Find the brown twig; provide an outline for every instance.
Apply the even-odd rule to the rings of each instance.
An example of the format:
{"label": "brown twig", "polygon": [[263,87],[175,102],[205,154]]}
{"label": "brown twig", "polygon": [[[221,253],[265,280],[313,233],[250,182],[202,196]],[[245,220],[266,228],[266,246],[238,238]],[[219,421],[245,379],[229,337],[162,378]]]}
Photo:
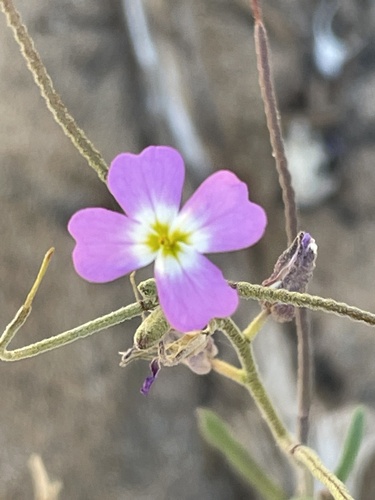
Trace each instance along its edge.
{"label": "brown twig", "polygon": [[289,246],[297,235],[297,219],[294,192],[291,182],[291,178],[287,163],[282,136],[279,114],[274,89],[269,57],[268,41],[265,27],[262,22],[256,20],[254,33],[256,48],[258,67],[260,85],[271,142],[274,156],[279,177],[285,211],[286,230]]}
{"label": "brown twig", "polygon": [[[274,88],[269,53],[267,32],[263,23],[261,7],[258,0],[250,0],[255,22],[254,33],[260,86],[272,148],[281,187],[284,207],[286,231],[289,246],[297,235],[297,212],[294,193],[288,168],[283,141],[279,113]],[[300,443],[306,443],[308,436],[308,424],[311,400],[311,363],[309,327],[306,310],[297,310],[296,319],[298,350],[298,378],[297,382],[298,404],[298,428],[297,433]]]}

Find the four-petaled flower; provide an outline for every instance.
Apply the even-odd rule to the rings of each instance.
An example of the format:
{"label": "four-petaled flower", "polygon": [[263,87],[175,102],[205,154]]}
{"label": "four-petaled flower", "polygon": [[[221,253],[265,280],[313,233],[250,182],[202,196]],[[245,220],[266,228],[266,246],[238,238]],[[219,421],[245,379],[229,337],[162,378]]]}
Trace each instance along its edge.
{"label": "four-petaled flower", "polygon": [[183,332],[201,329],[213,318],[230,316],[238,306],[237,292],[228,285],[219,269],[201,254],[243,249],[257,242],[265,232],[266,220],[264,209],[249,201],[247,186],[229,171],[219,171],[207,178],[179,212],[184,178],[184,163],[179,153],[169,146],[150,146],[139,155],[124,153],[113,159],[108,176],[108,187],[126,215],[101,208],[89,208],[78,211],[70,220],[68,228],[77,243],[73,253],[74,266],[78,274],[86,280],[94,282],[109,282],[155,261],[155,277],[159,300],[167,319],[174,328]]}

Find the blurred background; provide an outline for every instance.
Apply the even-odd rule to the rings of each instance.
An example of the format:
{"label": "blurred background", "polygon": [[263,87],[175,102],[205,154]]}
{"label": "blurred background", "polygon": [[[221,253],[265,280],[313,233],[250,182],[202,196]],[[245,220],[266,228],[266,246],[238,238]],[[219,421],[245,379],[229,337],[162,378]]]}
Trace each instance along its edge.
{"label": "blurred background", "polygon": [[[138,152],[151,143],[177,146],[185,158],[188,171],[187,195],[214,170],[230,168],[249,184],[251,199],[265,206],[269,220],[266,236],[250,250],[216,258],[228,279],[260,282],[271,274],[275,260],[286,245],[281,197],[268,138],[256,71],[252,17],[246,0],[20,0],[16,3],[65,104],[108,162],[121,151]],[[119,369],[119,352],[130,347],[137,320],[33,359],[0,365],[0,499],[33,499],[28,460],[32,453],[40,454],[51,476],[64,482],[60,499],[94,500],[257,499],[257,495],[234,475],[222,458],[207,447],[198,434],[194,409],[202,405],[214,409],[229,422],[239,439],[290,493],[294,482],[286,459],[280,455],[246,391],[213,374],[200,378],[183,366],[163,369],[148,398],[138,392],[149,366],[143,362]],[[313,235],[319,247],[317,266],[309,291],[374,311],[375,181],[375,3],[371,0],[285,0],[266,0],[263,11],[270,38],[274,74],[289,159],[300,210],[300,227]],[[74,273],[71,261],[73,242],[65,228],[72,213],[86,206],[117,207],[105,188],[69,142],[46,109],[2,16],[0,32],[0,280],[1,328],[5,327],[26,297],[46,249],[54,245],[56,254],[35,302],[32,315],[11,346],[18,347],[61,332],[134,301],[127,277],[109,285],[89,285]],[[361,402],[367,406],[367,425],[363,449],[350,485],[356,499],[371,500],[375,497],[375,362],[375,330],[331,315],[312,313],[311,318],[315,373],[311,442],[328,466],[335,467],[343,434],[354,406]],[[295,329],[270,322],[256,341],[257,358],[265,382],[291,431],[295,426]],[[236,317],[243,328],[257,311],[256,303],[242,303]],[[221,357],[235,361],[224,338],[216,336]],[[152,275],[151,268],[136,275],[138,280]]]}

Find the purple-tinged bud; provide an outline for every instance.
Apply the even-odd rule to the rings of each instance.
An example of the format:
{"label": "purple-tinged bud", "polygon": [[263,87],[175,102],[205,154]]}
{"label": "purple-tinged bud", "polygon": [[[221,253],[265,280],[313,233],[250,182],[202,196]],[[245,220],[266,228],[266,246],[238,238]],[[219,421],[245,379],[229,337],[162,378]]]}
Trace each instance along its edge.
{"label": "purple-tinged bud", "polygon": [[[273,272],[269,278],[262,282],[262,285],[277,289],[284,289],[304,293],[311,278],[315,267],[315,262],[317,254],[317,246],[314,240],[309,233],[304,232],[300,232],[295,239],[290,247],[281,254],[276,263]],[[262,302],[262,306],[270,312],[276,321],[283,322],[287,322],[292,320],[295,315],[295,307],[289,304]]]}

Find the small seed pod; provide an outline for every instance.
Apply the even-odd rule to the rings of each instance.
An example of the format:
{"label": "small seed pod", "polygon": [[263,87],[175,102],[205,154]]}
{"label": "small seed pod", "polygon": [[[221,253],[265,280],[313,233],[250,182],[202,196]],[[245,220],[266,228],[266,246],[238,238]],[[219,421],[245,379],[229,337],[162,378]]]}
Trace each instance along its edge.
{"label": "small seed pod", "polygon": [[[262,282],[262,285],[277,289],[284,289],[297,292],[304,293],[311,278],[315,267],[315,262],[317,254],[317,246],[314,240],[309,233],[304,232],[300,232],[295,239],[290,247],[281,254],[276,263],[273,272],[269,278]],[[295,306],[281,303],[272,303],[264,301],[260,303],[264,309],[268,310],[275,320],[279,322],[287,322],[292,320],[295,315]]]}
{"label": "small seed pod", "polygon": [[134,337],[134,345],[137,349],[141,350],[145,350],[150,348],[156,345],[161,339],[169,330],[170,326],[164,315],[162,310],[159,305],[157,308],[153,310],[149,316],[143,321],[136,331]]}

